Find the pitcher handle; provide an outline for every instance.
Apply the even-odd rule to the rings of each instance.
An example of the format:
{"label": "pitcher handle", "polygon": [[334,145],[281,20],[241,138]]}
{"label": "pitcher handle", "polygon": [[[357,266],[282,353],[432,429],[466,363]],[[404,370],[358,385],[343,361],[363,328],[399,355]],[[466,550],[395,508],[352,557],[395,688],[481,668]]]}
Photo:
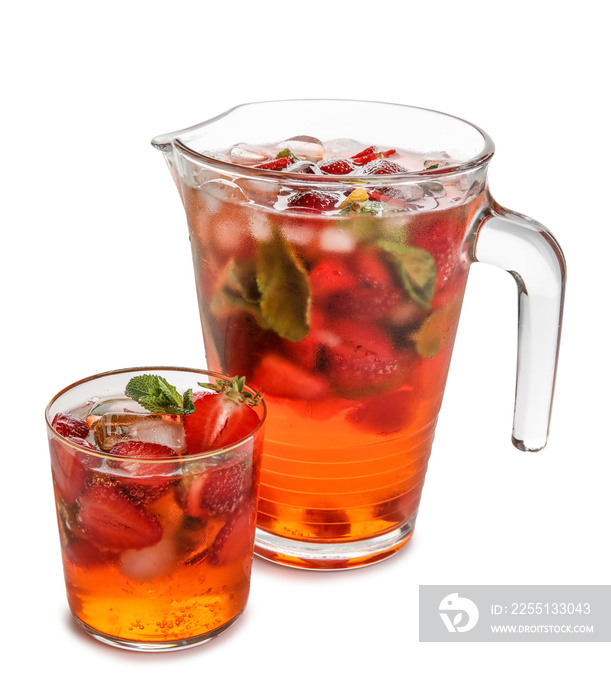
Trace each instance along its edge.
{"label": "pitcher handle", "polygon": [[566,272],[564,255],[559,245],[549,230],[536,221],[492,202],[492,207],[479,226],[472,250],[472,260],[494,265],[510,272],[518,285],[518,348],[516,390],[512,441],[517,448],[524,451],[538,451],[546,445],[548,435],[555,381],[563,312]]}

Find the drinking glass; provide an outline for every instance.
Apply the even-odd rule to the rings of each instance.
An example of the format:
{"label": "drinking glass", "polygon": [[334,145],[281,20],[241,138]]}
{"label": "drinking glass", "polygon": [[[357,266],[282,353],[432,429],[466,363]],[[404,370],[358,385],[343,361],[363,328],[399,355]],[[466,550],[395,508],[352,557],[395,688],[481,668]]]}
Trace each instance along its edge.
{"label": "drinking glass", "polygon": [[[261,422],[246,438],[220,449],[198,454],[185,454],[184,432],[179,416],[150,413],[123,395],[129,379],[147,373],[162,376],[181,392],[225,377],[209,371],[171,367],[145,367],[113,371],[82,379],[59,392],[45,409],[64,574],[70,610],[81,627],[98,640],[120,648],[143,651],[167,651],[205,643],[233,625],[244,609],[249,594],[265,411],[263,402],[255,407]],[[125,456],[104,451],[128,439],[162,444],[171,456],[153,458]],[[76,419],[85,433],[58,424]],[[201,496],[206,487],[212,495],[205,503]],[[222,489],[231,487],[230,500]]]}

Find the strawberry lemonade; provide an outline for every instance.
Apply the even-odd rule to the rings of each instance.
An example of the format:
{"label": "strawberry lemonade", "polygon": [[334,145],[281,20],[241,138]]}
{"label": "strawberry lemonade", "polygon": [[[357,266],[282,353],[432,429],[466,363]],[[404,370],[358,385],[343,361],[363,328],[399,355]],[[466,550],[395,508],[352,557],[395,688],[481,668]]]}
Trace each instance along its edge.
{"label": "strawberry lemonade", "polygon": [[[256,552],[279,563],[306,568],[347,568],[372,563],[398,551],[411,537],[444,388],[469,268],[468,245],[486,196],[482,170],[452,170],[455,164],[447,152],[422,153],[340,139],[324,142],[312,136],[298,136],[270,145],[240,143],[224,150],[206,153],[206,168],[182,153],[179,183],[187,215],[208,364],[223,373],[247,375],[255,388],[264,388],[268,412],[258,514]],[[238,165],[243,176],[230,175],[224,164]]]}
{"label": "strawberry lemonade", "polygon": [[[160,651],[202,644],[229,627],[241,613],[248,599],[256,514],[256,504],[265,410],[258,396],[244,388],[244,380],[221,378],[196,371],[162,368],[151,373],[127,370],[94,377],[74,385],[58,395],[48,407],[47,416],[51,462],[68,600],[76,620],[94,637],[111,645],[137,650]],[[171,382],[188,387],[181,394]]]}

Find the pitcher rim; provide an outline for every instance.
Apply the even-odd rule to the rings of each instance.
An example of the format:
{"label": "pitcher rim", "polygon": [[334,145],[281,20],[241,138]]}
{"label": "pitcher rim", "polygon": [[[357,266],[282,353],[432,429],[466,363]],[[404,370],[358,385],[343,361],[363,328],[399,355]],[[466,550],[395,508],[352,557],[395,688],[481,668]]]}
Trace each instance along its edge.
{"label": "pitcher rim", "polygon": [[[339,182],[363,181],[370,182],[409,180],[434,179],[475,169],[481,167],[491,159],[495,151],[494,142],[485,131],[472,122],[443,111],[399,103],[345,98],[294,98],[290,99],[278,99],[241,103],[207,120],[179,130],[154,137],[150,142],[155,148],[165,153],[171,151],[173,147],[206,166],[252,179],[254,177],[282,182],[293,180],[304,182],[317,182],[329,184]],[[314,102],[345,103],[398,107],[437,115],[460,122],[477,131],[483,139],[483,146],[476,155],[464,161],[432,170],[423,170],[375,175],[337,175],[325,173],[301,173],[289,171],[272,171],[225,161],[206,155],[193,149],[184,142],[180,137],[210,125],[245,107],[264,105],[296,103],[316,103]]]}

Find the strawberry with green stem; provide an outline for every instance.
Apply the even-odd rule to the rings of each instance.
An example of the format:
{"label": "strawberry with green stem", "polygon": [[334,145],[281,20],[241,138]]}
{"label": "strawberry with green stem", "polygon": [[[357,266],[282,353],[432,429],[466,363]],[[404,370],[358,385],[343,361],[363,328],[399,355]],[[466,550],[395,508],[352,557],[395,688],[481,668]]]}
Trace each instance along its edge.
{"label": "strawberry with green stem", "polygon": [[199,383],[207,392],[194,395],[190,388],[181,396],[177,390],[161,377],[154,375],[141,375],[131,379],[125,390],[126,396],[133,399],[152,412],[178,415],[182,414],[188,453],[195,454],[223,448],[248,436],[259,425],[259,417],[254,409],[262,400],[262,392],[253,395],[245,389],[245,378],[236,376],[229,380],[221,379],[213,383]]}
{"label": "strawberry with green stem", "polygon": [[188,453],[193,454],[222,448],[243,439],[255,430],[259,423],[259,417],[254,409],[262,400],[262,392],[253,395],[245,389],[245,377],[234,377],[230,380],[219,379],[214,383],[199,383],[203,388],[210,389],[209,393],[197,395],[194,400],[194,411],[184,417],[184,424]]}
{"label": "strawberry with green stem", "polygon": [[277,171],[282,171],[294,163],[298,162],[299,158],[289,149],[287,148],[277,154],[276,159],[256,166],[254,166],[258,169]]}

